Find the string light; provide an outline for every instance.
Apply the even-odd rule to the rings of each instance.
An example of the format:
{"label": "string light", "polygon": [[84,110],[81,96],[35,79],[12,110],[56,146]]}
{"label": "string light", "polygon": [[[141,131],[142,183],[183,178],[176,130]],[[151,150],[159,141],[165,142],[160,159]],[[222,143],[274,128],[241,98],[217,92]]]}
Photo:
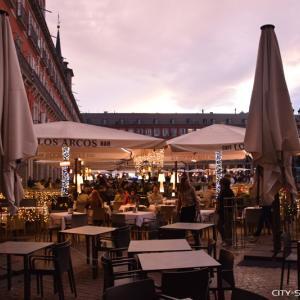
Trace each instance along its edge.
{"label": "string light", "polygon": [[62,147],[62,151],[63,161],[64,165],[62,165],[62,171],[61,190],[61,194],[63,197],[69,195],[69,186],[70,178],[69,169],[69,165],[65,163],[68,162],[69,162],[70,156],[70,147]]}
{"label": "string light", "polygon": [[220,181],[222,177],[222,151],[216,151],[215,154],[216,172],[216,196],[217,198],[220,192]]}
{"label": "string light", "polygon": [[149,153],[142,155],[138,155],[133,158],[134,163],[136,170],[140,173],[147,172],[147,171],[151,172],[154,169],[159,169],[163,168],[164,158],[164,149],[157,149],[157,150],[149,152]]}

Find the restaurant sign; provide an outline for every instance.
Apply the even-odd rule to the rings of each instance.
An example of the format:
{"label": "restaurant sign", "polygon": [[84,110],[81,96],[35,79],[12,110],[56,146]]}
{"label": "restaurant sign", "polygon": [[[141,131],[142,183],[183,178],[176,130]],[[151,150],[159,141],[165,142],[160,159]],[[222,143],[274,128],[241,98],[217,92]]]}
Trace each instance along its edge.
{"label": "restaurant sign", "polygon": [[50,146],[71,147],[86,147],[90,148],[103,147],[111,147],[111,141],[109,140],[86,139],[68,139],[44,138],[38,138],[38,144],[44,146]]}
{"label": "restaurant sign", "polygon": [[232,144],[226,145],[222,145],[222,151],[240,151],[245,149],[244,146],[244,144],[243,143],[240,143],[236,144]]}

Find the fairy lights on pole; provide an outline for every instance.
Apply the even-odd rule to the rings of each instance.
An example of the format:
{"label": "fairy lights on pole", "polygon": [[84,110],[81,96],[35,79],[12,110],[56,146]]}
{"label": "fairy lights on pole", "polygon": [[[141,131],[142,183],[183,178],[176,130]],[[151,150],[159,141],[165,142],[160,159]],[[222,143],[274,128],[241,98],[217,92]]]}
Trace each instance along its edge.
{"label": "fairy lights on pole", "polygon": [[62,152],[63,160],[60,164],[60,165],[62,169],[61,191],[61,196],[68,196],[69,194],[69,186],[70,176],[69,171],[70,161],[70,147],[62,147]]}
{"label": "fairy lights on pole", "polygon": [[216,196],[218,196],[220,192],[220,181],[222,177],[222,151],[216,151],[215,154],[216,173]]}

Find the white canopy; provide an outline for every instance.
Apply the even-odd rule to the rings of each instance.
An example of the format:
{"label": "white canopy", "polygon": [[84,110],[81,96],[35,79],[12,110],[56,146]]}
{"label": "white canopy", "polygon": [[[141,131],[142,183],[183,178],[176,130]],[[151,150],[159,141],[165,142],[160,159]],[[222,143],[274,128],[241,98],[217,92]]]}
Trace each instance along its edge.
{"label": "white canopy", "polygon": [[39,145],[44,146],[63,147],[63,146],[86,149],[99,148],[155,148],[163,144],[163,140],[152,137],[110,128],[68,121],[58,121],[60,122],[55,122],[39,124],[34,125],[35,132],[38,138]]}
{"label": "white canopy", "polygon": [[213,151],[242,151],[244,148],[244,144],[245,128],[238,127],[221,124],[216,124],[203,128],[167,141],[167,143],[173,151],[188,151],[192,152]]}

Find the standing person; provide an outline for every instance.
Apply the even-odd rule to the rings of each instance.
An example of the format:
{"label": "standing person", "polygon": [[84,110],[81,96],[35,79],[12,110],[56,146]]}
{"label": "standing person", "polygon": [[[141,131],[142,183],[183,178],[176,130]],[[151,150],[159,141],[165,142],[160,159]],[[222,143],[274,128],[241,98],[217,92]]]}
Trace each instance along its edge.
{"label": "standing person", "polygon": [[[232,233],[231,231],[232,215],[230,220],[226,219],[226,224],[230,224],[230,226],[225,226],[225,198],[233,198],[234,194],[230,187],[231,182],[229,178],[225,177],[223,177],[220,181],[220,185],[221,187],[220,192],[217,198],[217,206],[216,211],[219,217],[218,220],[217,228],[221,235],[223,241],[222,245],[228,245],[232,243]],[[227,217],[230,215],[229,213]]]}
{"label": "standing person", "polygon": [[[190,182],[186,174],[184,173],[181,177],[180,186],[179,184],[178,193],[178,198],[177,211],[179,215],[180,222],[192,223],[196,222],[197,213],[198,214],[200,214],[200,207],[198,199],[195,190],[190,183]],[[199,235],[197,233],[193,233],[193,236],[195,241],[195,245],[200,245]]]}

